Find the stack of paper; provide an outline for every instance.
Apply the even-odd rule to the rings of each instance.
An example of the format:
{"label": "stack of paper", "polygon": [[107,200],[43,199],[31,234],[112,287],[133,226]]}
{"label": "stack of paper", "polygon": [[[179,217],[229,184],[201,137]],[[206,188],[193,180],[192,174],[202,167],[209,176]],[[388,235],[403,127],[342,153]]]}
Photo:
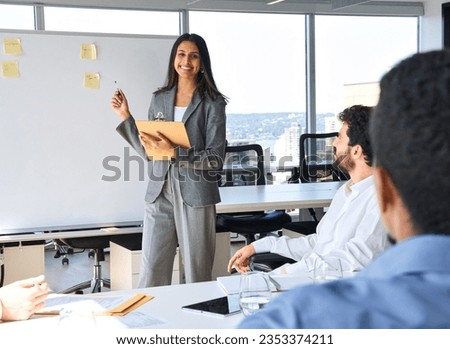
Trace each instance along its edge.
{"label": "stack of paper", "polygon": [[44,308],[36,313],[36,315],[58,315],[62,309],[68,310],[87,311],[93,312],[95,315],[118,316],[124,316],[155,297],[142,293],[141,293],[130,296],[113,296],[100,294],[82,295],[50,295],[46,301]]}

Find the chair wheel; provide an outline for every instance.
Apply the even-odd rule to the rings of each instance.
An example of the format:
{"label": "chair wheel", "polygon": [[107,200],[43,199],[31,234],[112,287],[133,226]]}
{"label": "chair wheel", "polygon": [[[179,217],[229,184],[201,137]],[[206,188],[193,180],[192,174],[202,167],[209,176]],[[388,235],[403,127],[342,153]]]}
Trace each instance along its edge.
{"label": "chair wheel", "polygon": [[84,294],[83,290],[77,290],[79,291],[75,291],[75,294]]}
{"label": "chair wheel", "polygon": [[68,266],[69,262],[69,259],[65,257],[64,259],[63,257],[62,264],[62,265],[67,264]]}
{"label": "chair wheel", "polygon": [[73,248],[68,248],[67,253],[70,255],[72,255],[74,252]]}
{"label": "chair wheel", "polygon": [[95,253],[93,252],[95,251],[89,251],[88,254],[89,259],[90,258],[94,258]]}

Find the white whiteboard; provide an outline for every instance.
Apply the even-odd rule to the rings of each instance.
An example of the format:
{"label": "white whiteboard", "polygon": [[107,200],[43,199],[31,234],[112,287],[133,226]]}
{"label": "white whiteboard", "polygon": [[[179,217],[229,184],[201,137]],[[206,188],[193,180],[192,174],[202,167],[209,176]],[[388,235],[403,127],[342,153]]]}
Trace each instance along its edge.
{"label": "white whiteboard", "polygon": [[[51,33],[23,31],[13,32],[0,31],[1,47],[5,38],[20,38],[23,54],[17,56],[5,54],[2,46],[0,50],[0,61],[18,61],[20,78],[0,77],[0,230],[25,229],[32,227],[53,227],[73,225],[94,225],[100,223],[140,221],[143,216],[143,204],[147,178],[146,171],[138,161],[135,153],[115,130],[120,120],[110,107],[110,101],[115,88],[115,79],[127,96],[131,111],[137,119],[146,119],[152,92],[164,85],[170,51],[175,37],[141,37]],[[100,73],[100,89],[83,88],[84,73]],[[82,44],[95,44],[97,49],[97,60],[82,60],[80,53]],[[117,181],[105,180],[117,176],[119,170],[121,174]],[[130,153],[128,164],[125,163],[125,153]],[[104,168],[104,162],[109,159],[109,168]]]}

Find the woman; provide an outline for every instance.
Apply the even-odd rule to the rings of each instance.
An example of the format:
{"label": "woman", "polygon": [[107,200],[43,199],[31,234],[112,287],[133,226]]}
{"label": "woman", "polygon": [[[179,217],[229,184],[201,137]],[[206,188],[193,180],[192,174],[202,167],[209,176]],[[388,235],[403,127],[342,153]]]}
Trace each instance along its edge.
{"label": "woman", "polygon": [[126,98],[122,91],[116,91],[110,104],[122,120],[117,130],[143,157],[147,158],[145,149],[152,151],[162,151],[171,156],[164,160],[149,160],[149,182],[145,198],[144,227],[142,241],[142,260],[139,283],[139,287],[146,287],[170,284],[176,247],[178,243],[181,254],[186,282],[210,281],[215,249],[215,206],[220,200],[216,178],[214,172],[222,167],[225,148],[226,117],[225,113],[226,99],[218,90],[213,79],[209,54],[205,41],[197,34],[183,34],[175,42],[171,52],[168,70],[167,85],[154,93],[150,106],[148,116],[150,121],[163,115],[167,121],[183,121],[192,147],[185,149],[173,143],[161,133],[154,137],[138,131],[134,119],[131,115]]}

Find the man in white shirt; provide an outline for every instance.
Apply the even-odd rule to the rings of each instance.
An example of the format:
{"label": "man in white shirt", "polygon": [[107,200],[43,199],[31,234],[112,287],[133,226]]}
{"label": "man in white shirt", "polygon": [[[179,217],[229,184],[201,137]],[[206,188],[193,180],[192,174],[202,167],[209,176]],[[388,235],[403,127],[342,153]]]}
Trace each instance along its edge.
{"label": "man in white shirt", "polygon": [[372,149],[369,141],[368,130],[369,119],[372,108],[360,105],[356,105],[342,111],[338,117],[343,123],[338,136],[334,143],[336,161],[341,169],[349,174],[350,180],[337,191],[328,210],[317,226],[316,233],[298,238],[280,237],[267,237],[256,241],[242,248],[235,253],[230,260],[228,266],[229,272],[233,267],[239,272],[249,271],[249,258],[256,253],[269,252],[278,254],[299,261],[293,264],[287,264],[275,270],[274,273],[288,274],[309,272],[313,270],[315,260],[320,256],[331,256],[338,257],[341,261],[343,271],[357,271],[362,269],[388,246],[387,234],[381,220],[372,173]]}

